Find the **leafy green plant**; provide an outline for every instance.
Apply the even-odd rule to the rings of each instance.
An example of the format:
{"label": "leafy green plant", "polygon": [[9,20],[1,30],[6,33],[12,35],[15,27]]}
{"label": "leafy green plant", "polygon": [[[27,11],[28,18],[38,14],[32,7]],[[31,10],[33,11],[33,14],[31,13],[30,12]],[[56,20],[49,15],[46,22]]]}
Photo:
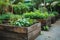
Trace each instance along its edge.
{"label": "leafy green plant", "polygon": [[13,5],[13,8],[14,14],[21,14],[21,9],[19,5]]}
{"label": "leafy green plant", "polygon": [[49,16],[54,17],[56,15],[54,13],[50,13]]}
{"label": "leafy green plant", "polygon": [[25,12],[24,17],[29,18],[33,18],[33,19],[37,18],[36,14],[32,12],[28,13],[26,13]]}
{"label": "leafy green plant", "polygon": [[22,14],[26,12],[28,12],[33,9],[33,5],[35,4],[31,3],[23,3],[19,2],[18,4],[12,5],[13,6],[14,14]]}
{"label": "leafy green plant", "polygon": [[49,26],[47,25],[45,26],[43,26],[43,30],[49,30]]}
{"label": "leafy green plant", "polygon": [[16,15],[12,13],[7,13],[0,15],[0,19],[2,23],[2,20],[9,20],[10,24],[11,24],[17,20],[21,18],[21,15]]}
{"label": "leafy green plant", "polygon": [[54,11],[52,12],[56,17],[58,14],[58,12]]}
{"label": "leafy green plant", "polygon": [[20,16],[22,15],[12,15],[11,14],[10,18],[9,22],[10,20],[10,25],[14,25],[12,24],[19,19],[23,18]]}
{"label": "leafy green plant", "polygon": [[35,21],[32,19],[26,18],[22,18],[24,19],[20,19],[15,22],[14,25],[22,27],[26,27],[30,26],[36,22],[37,21]]}
{"label": "leafy green plant", "polygon": [[49,16],[53,17],[58,15],[58,12],[54,11],[50,13]]}
{"label": "leafy green plant", "polygon": [[11,5],[13,6],[14,14],[22,14],[26,12],[27,10],[28,12],[29,7],[23,3],[20,2],[16,5]]}
{"label": "leafy green plant", "polygon": [[0,20],[0,24],[2,24],[2,20]]}
{"label": "leafy green plant", "polygon": [[8,12],[8,6],[10,5],[9,0],[0,0],[0,12],[1,14],[6,12],[7,10]]}
{"label": "leafy green plant", "polygon": [[48,12],[43,13],[36,11],[38,12],[34,12],[26,13],[25,12],[24,17],[28,18],[37,19],[47,19],[49,16]]}
{"label": "leafy green plant", "polygon": [[45,13],[41,13],[40,16],[41,17],[44,19],[47,19],[49,16],[48,12],[43,12]]}
{"label": "leafy green plant", "polygon": [[0,19],[4,20],[5,19],[9,19],[10,18],[10,14],[2,14],[1,16],[0,14]]}
{"label": "leafy green plant", "polygon": [[3,21],[6,21],[10,19],[10,15],[12,15],[10,13],[6,13],[4,14],[0,14],[0,22],[3,23]]}

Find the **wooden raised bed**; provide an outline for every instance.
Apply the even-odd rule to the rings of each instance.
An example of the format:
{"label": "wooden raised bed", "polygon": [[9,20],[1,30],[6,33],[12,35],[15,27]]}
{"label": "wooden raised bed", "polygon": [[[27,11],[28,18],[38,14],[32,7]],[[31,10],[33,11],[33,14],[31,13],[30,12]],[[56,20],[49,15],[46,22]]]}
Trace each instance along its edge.
{"label": "wooden raised bed", "polygon": [[54,17],[51,17],[51,24],[54,24],[56,21],[55,15]]}
{"label": "wooden raised bed", "polygon": [[29,27],[20,27],[12,26],[8,25],[0,24],[0,40],[35,40],[35,38],[39,35],[40,35],[41,30],[41,26],[40,25],[42,24],[39,23],[37,23]]}
{"label": "wooden raised bed", "polygon": [[58,20],[60,15],[59,14],[55,16],[55,20],[57,21]]}
{"label": "wooden raised bed", "polygon": [[41,22],[41,29],[43,29],[43,26],[47,26],[46,25],[50,27],[51,27],[51,17],[50,17],[46,19],[37,19],[38,22]]}
{"label": "wooden raised bed", "polygon": [[59,18],[60,15],[58,13],[58,15],[51,17],[51,24],[55,23]]}

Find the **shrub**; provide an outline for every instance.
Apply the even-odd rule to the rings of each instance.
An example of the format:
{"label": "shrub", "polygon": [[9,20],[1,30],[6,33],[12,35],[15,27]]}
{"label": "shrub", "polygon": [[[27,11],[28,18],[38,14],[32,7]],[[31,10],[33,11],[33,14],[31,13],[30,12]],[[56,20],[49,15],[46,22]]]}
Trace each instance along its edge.
{"label": "shrub", "polygon": [[2,23],[2,20],[9,20],[10,24],[13,22],[14,22],[22,17],[19,15],[15,15],[11,13],[7,13],[0,15],[0,19]]}
{"label": "shrub", "polygon": [[23,14],[24,16],[24,17],[28,18],[37,19],[46,19],[50,16],[49,15],[47,12],[43,13],[39,12],[32,12]]}
{"label": "shrub", "polygon": [[10,19],[10,14],[6,14],[8,13],[0,15],[0,19],[4,20],[5,19]]}
{"label": "shrub", "polygon": [[22,3],[20,2],[16,5],[11,5],[13,6],[14,14],[24,14],[22,13],[33,11],[33,4],[31,3]]}
{"label": "shrub", "polygon": [[26,12],[27,10],[28,12],[29,7],[28,9],[28,5],[27,7],[24,3],[18,3],[17,5],[13,5],[14,14],[22,14]]}
{"label": "shrub", "polygon": [[31,13],[26,13],[25,12],[24,17],[28,18],[37,19],[38,16],[36,16],[38,15],[33,12],[29,12]]}
{"label": "shrub", "polygon": [[5,0],[4,1],[0,0],[0,13],[4,13],[8,11],[9,2],[5,2]]}
{"label": "shrub", "polygon": [[49,16],[54,17],[56,15],[54,13],[50,13]]}
{"label": "shrub", "polygon": [[52,12],[56,17],[58,14],[58,12],[54,11]]}

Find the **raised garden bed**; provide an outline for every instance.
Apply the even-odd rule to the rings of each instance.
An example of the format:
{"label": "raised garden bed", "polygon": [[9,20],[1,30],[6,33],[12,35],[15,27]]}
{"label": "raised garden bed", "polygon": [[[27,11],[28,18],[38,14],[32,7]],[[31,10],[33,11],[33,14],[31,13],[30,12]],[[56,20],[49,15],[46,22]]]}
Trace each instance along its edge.
{"label": "raised garden bed", "polygon": [[54,24],[56,21],[55,15],[54,17],[51,17],[51,24]]}
{"label": "raised garden bed", "polygon": [[55,16],[55,20],[57,21],[58,20],[60,15],[59,14]]}
{"label": "raised garden bed", "polygon": [[46,19],[37,19],[38,22],[41,22],[41,28],[43,31],[43,27],[47,25],[47,26],[51,27],[51,18],[50,17]]}
{"label": "raised garden bed", "polygon": [[39,23],[37,23],[29,27],[18,27],[9,25],[1,24],[0,25],[0,40],[33,40],[40,34],[41,30],[41,24]]}

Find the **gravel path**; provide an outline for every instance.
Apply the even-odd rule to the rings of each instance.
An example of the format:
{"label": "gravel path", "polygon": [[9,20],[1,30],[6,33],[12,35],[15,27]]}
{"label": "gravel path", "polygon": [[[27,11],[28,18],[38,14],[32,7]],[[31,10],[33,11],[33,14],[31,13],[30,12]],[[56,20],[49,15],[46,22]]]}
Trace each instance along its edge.
{"label": "gravel path", "polygon": [[37,37],[36,40],[60,40],[60,20],[58,20],[58,22],[57,20],[55,24],[52,24],[52,26],[49,31],[42,31],[40,36]]}

